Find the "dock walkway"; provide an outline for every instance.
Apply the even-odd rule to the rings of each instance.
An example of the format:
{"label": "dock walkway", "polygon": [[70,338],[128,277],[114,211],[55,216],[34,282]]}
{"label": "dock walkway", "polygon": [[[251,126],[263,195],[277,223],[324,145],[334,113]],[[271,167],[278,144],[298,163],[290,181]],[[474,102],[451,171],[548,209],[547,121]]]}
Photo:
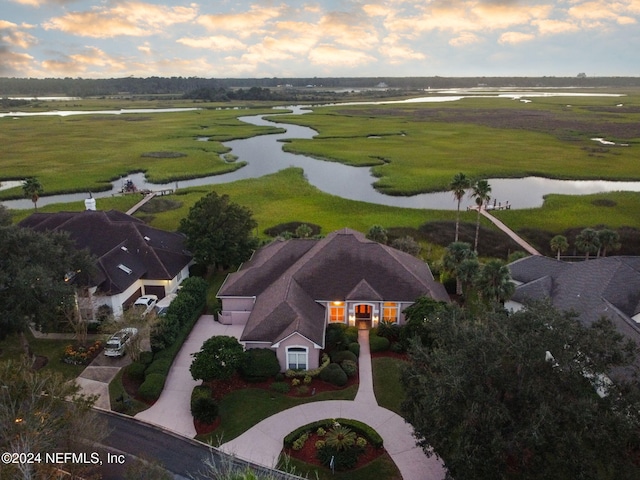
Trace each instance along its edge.
{"label": "dock walkway", "polygon": [[137,203],[126,212],[127,215],[132,215],[145,204],[149,201],[156,196],[156,192],[152,192],[147,194],[146,194],[142,200]]}
{"label": "dock walkway", "polygon": [[511,238],[526,251],[532,255],[536,255],[540,256],[543,255],[539,252],[532,246],[514,232],[501,221],[492,215],[485,209],[481,207],[480,212],[481,214],[488,219],[502,231],[508,235]]}

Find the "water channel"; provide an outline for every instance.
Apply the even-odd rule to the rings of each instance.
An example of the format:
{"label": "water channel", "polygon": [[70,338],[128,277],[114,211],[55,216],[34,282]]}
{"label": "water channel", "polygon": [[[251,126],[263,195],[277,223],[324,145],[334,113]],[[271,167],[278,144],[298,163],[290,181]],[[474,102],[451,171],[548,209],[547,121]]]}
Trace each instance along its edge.
{"label": "water channel", "polygon": [[[112,190],[92,193],[95,198],[107,197],[118,194],[126,180],[131,179],[139,189],[160,190],[226,183],[238,180],[261,177],[291,167],[301,168],[310,184],[327,193],[349,199],[398,207],[455,210],[457,205],[450,192],[427,193],[410,196],[392,196],[383,194],[375,190],[372,185],[377,179],[371,175],[369,167],[354,167],[284,152],[281,142],[286,139],[296,138],[311,139],[317,132],[307,127],[277,123],[277,115],[258,115],[239,118],[245,122],[257,125],[269,125],[287,129],[284,133],[258,136],[224,143],[239,160],[248,164],[231,173],[162,184],[147,183],[143,173],[132,174],[112,183]],[[585,181],[556,180],[537,177],[528,177],[517,179],[489,178],[492,199],[502,205],[508,204],[514,209],[541,207],[545,195],[553,193],[575,195],[612,191],[640,191],[640,182],[620,182],[599,180]],[[37,201],[39,206],[55,203],[65,203],[85,200],[89,192],[83,193],[46,196]],[[33,203],[28,199],[3,201],[8,208],[16,209],[33,208]],[[430,101],[454,101],[458,99],[435,97],[430,97]],[[297,114],[303,114],[306,110],[298,106],[288,108]],[[473,203],[470,199],[464,199],[463,208]],[[112,113],[130,113],[127,111],[112,111]],[[146,109],[146,113],[159,110]],[[193,141],[207,139],[197,138]]]}

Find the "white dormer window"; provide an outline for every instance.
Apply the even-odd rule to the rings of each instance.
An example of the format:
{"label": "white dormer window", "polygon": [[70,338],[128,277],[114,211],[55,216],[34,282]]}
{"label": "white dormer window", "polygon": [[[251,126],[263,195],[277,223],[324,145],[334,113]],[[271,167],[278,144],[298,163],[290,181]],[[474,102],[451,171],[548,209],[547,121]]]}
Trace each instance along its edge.
{"label": "white dormer window", "polygon": [[146,236],[143,237],[145,241],[149,242],[151,239],[150,237]]}
{"label": "white dormer window", "polygon": [[122,251],[127,252],[128,252],[128,250],[126,246],[122,246],[120,247]]}

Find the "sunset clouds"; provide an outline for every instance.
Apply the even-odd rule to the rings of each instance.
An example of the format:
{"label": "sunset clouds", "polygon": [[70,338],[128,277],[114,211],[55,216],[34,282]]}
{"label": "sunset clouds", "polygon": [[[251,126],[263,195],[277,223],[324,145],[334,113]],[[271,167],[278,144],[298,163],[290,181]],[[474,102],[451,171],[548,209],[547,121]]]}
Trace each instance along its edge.
{"label": "sunset clouds", "polygon": [[4,0],[0,18],[0,75],[21,77],[72,76],[94,77],[141,76],[205,76],[209,77],[316,76],[548,75],[571,76],[583,71],[593,75],[640,75],[638,56],[640,41],[640,0],[424,0],[420,2],[405,0],[317,0],[286,2],[275,0],[196,2],[185,0]]}

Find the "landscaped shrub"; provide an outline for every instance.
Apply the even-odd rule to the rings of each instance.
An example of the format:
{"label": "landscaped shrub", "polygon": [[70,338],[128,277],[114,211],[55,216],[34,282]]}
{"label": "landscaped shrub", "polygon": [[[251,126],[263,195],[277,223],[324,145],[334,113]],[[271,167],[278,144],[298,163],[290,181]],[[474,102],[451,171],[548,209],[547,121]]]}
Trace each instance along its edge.
{"label": "landscaped shrub", "polygon": [[290,388],[290,384],[286,382],[282,382],[278,381],[279,382],[274,382],[270,385],[270,389],[275,392],[285,394],[289,392],[291,387]]}
{"label": "landscaped shrub", "polygon": [[[177,316],[171,315],[167,311],[167,314],[159,318],[157,322],[152,327],[150,335],[150,342],[152,351],[157,352],[166,348],[175,343],[181,327],[180,322]],[[177,296],[172,304],[179,298]]]}
{"label": "landscaped shrub", "polygon": [[349,360],[345,360],[340,363],[341,367],[347,375],[349,377],[354,377],[358,372],[358,368],[357,364],[353,361]]}
{"label": "landscaped shrub", "polygon": [[320,374],[320,379],[324,381],[340,387],[345,385],[348,381],[347,375],[344,371],[339,365],[335,363],[330,363]]}
{"label": "landscaped shrub", "polygon": [[357,327],[355,326],[348,326],[345,330],[344,332],[347,339],[349,343],[358,342],[359,331]]}
{"label": "landscaped shrub", "polygon": [[397,324],[385,321],[381,321],[378,326],[377,336],[384,337],[388,339],[392,342],[397,341],[400,337],[400,328]]}
{"label": "landscaped shrub", "polygon": [[325,342],[325,348],[327,351],[344,350],[350,342],[346,334],[347,326],[343,324],[333,323],[335,324],[329,324],[326,329]]}
{"label": "landscaped shrub", "polygon": [[325,354],[322,355],[321,364],[318,368],[309,370],[296,370],[288,369],[285,373],[286,378],[304,378],[308,376],[313,378],[320,375],[321,371],[329,365],[331,361],[329,355]]}
{"label": "landscaped shrub", "polygon": [[250,349],[245,351],[239,369],[243,377],[250,382],[257,382],[264,381],[271,377],[274,377],[280,370],[280,366],[275,352],[270,349],[263,348],[259,349]]}
{"label": "landscaped shrub", "polygon": [[333,363],[341,363],[345,360],[349,360],[357,364],[357,357],[354,353],[349,350],[342,350],[340,351],[331,352],[330,356]]}
{"label": "landscaped shrub", "polygon": [[156,373],[159,373],[164,375],[168,375],[170,369],[172,364],[172,360],[168,358],[164,358],[160,357],[152,362],[146,369],[145,374],[148,375]]}
{"label": "landscaped shrub", "polygon": [[374,429],[359,421],[351,419],[337,418],[339,419],[323,419],[300,427],[286,435],[284,439],[284,447],[291,448],[293,441],[305,432],[311,432],[315,431],[319,434],[320,429],[327,431],[336,423],[348,427],[354,431],[359,435],[364,437],[376,448],[381,448],[383,445],[383,439]]}
{"label": "landscaped shrub", "polygon": [[126,373],[129,378],[135,381],[140,382],[144,381],[145,377],[145,373],[146,365],[140,362],[133,362],[126,367]]}
{"label": "landscaped shrub", "polygon": [[144,351],[139,353],[138,362],[143,364],[147,367],[153,360],[154,356],[153,352],[149,351]]}
{"label": "landscaped shrub", "polygon": [[190,405],[191,413],[195,420],[207,424],[213,423],[218,415],[218,406],[214,399],[211,396],[211,391],[210,387],[203,385],[195,386],[192,392]]}
{"label": "landscaped shrub", "polygon": [[348,350],[352,352],[357,357],[359,357],[360,349],[360,344],[356,342],[353,342],[348,345]]}
{"label": "landscaped shrub", "polygon": [[390,350],[395,353],[403,353],[406,351],[406,347],[402,341],[397,341],[390,344]]}
{"label": "landscaped shrub", "polygon": [[158,373],[153,373],[146,376],[144,381],[139,388],[138,393],[144,400],[149,401],[154,401],[158,399],[162,391],[164,384],[166,380],[166,376],[162,374]]}
{"label": "landscaped shrub", "polygon": [[390,342],[387,338],[378,336],[371,333],[369,341],[370,341],[370,349],[371,353],[381,352],[389,349]]}

